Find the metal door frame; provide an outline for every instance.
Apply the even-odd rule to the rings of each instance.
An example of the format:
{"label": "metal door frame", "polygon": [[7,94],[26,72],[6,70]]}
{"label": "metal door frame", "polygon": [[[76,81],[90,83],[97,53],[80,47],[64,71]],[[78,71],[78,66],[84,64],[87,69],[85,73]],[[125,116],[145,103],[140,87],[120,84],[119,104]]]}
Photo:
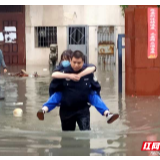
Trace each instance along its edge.
{"label": "metal door frame", "polygon": [[117,44],[118,48],[118,84],[119,82],[118,87],[118,93],[122,93],[122,49],[126,47],[122,44],[122,38],[125,38],[125,34],[118,34]]}
{"label": "metal door frame", "polygon": [[89,26],[87,25],[68,25],[67,28],[67,49],[69,49],[69,27],[85,27],[85,39],[86,53],[86,58],[85,63],[89,63]]}

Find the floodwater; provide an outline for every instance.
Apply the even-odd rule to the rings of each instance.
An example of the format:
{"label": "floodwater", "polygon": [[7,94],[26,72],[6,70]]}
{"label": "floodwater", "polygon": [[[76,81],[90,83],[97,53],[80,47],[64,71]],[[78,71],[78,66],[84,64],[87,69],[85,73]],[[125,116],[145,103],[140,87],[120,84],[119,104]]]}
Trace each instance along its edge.
{"label": "floodwater", "polygon": [[[37,155],[44,156],[71,155],[81,155],[90,156],[94,155],[101,156],[109,156],[113,155],[118,156],[151,155],[151,153],[146,151],[141,151],[143,141],[160,141],[160,97],[128,97],[118,94],[118,86],[117,71],[114,65],[108,65],[104,67],[99,66],[96,71],[96,75],[102,87],[101,96],[111,112],[118,113],[120,114],[120,118],[112,124],[107,124],[105,117],[101,116],[93,106],[90,108],[91,114],[91,131],[79,131],[78,126],[75,132],[61,132],[61,125],[59,115],[59,108],[57,108],[51,112],[45,115],[45,121],[39,121],[36,116],[37,111],[41,108],[42,104],[48,99],[48,89],[50,81],[51,81],[50,74],[48,67],[42,66],[29,66],[24,68],[23,66],[16,66],[10,67],[8,72],[13,73],[19,72],[21,69],[25,69],[29,74],[33,74],[36,70],[42,77],[36,78],[29,77],[25,78],[11,77],[7,75],[0,75],[0,84],[5,91],[5,100],[0,102],[0,157],[5,155],[10,156],[33,156]],[[13,116],[13,110],[20,107],[23,111],[23,115],[20,119]]]}

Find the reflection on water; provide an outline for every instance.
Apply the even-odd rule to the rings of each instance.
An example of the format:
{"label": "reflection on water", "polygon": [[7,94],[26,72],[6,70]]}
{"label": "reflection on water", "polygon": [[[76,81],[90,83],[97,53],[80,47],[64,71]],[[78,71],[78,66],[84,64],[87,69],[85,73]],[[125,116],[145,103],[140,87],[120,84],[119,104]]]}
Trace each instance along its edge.
{"label": "reflection on water", "polygon": [[[45,115],[45,119],[43,122],[38,120],[35,113],[40,109],[42,105],[48,98],[48,88],[51,80],[50,76],[51,70],[46,67],[32,66],[25,68],[29,74],[33,74],[36,70],[42,77],[36,78],[18,78],[1,75],[0,78],[0,85],[5,88],[5,101],[0,101],[0,124],[1,128],[0,133],[0,155],[44,155],[48,156],[59,155],[95,155],[99,156],[104,155],[150,155],[150,152],[141,151],[143,141],[159,141],[160,137],[160,99],[157,97],[128,97],[122,100],[121,95],[118,95],[117,88],[117,73],[114,66],[106,66],[106,69],[99,67],[97,70],[96,75],[102,87],[101,96],[104,101],[110,109],[111,112],[118,112],[121,118],[112,124],[108,125],[105,118],[100,115],[94,107],[90,107],[91,115],[91,131],[80,132],[78,126],[76,132],[61,132],[61,125],[59,115],[59,107],[50,113]],[[21,118],[17,118],[13,117],[13,110],[16,108],[22,108],[24,113]],[[9,68],[9,72],[17,72],[23,67],[16,67]],[[47,68],[47,71],[43,71],[44,68]]]}

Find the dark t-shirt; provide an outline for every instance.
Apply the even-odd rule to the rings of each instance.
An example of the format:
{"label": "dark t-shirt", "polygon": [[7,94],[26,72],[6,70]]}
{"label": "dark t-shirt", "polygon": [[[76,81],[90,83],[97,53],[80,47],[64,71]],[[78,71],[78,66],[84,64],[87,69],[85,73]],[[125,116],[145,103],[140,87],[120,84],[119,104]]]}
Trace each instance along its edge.
{"label": "dark t-shirt", "polygon": [[[65,107],[73,109],[73,108],[76,109],[83,107],[81,106],[86,106],[86,105],[88,101],[88,96],[91,91],[91,83],[93,79],[93,74],[88,74],[80,79],[80,80],[76,82],[69,79],[63,79],[62,83],[63,87],[62,96],[61,107]],[[64,69],[64,73],[79,73],[85,69],[86,69],[86,66],[83,66],[82,69],[77,72],[74,71],[70,65],[69,67],[68,67]]]}
{"label": "dark t-shirt", "polygon": [[[62,105],[66,103],[69,106],[78,102],[81,106],[82,103],[86,103],[87,100],[88,102],[88,97],[89,93],[93,90],[97,92],[100,96],[101,85],[98,83],[99,82],[94,80],[94,76],[93,74],[89,74],[83,77],[77,82],[67,79],[53,79],[51,83],[49,88],[49,92],[50,96],[56,92],[63,92],[63,103],[61,103]],[[59,68],[55,70],[60,71],[66,73],[78,73],[73,70],[71,66],[66,67],[64,68],[63,66],[59,66]],[[81,70],[78,71],[78,72],[79,73],[84,70],[89,66],[93,66],[94,65],[90,65],[84,64]],[[70,100],[70,101],[67,101],[68,98]],[[72,100],[71,100],[70,99],[72,98]]]}

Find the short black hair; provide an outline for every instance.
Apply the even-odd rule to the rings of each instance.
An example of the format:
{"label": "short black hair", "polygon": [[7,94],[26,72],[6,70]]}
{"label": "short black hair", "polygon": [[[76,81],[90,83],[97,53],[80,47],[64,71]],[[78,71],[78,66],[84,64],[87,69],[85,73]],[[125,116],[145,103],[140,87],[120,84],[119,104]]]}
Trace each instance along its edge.
{"label": "short black hair", "polygon": [[85,57],[83,53],[79,50],[76,50],[76,52],[75,50],[71,56],[71,61],[73,57],[77,59],[82,58],[83,61],[85,61]]}

